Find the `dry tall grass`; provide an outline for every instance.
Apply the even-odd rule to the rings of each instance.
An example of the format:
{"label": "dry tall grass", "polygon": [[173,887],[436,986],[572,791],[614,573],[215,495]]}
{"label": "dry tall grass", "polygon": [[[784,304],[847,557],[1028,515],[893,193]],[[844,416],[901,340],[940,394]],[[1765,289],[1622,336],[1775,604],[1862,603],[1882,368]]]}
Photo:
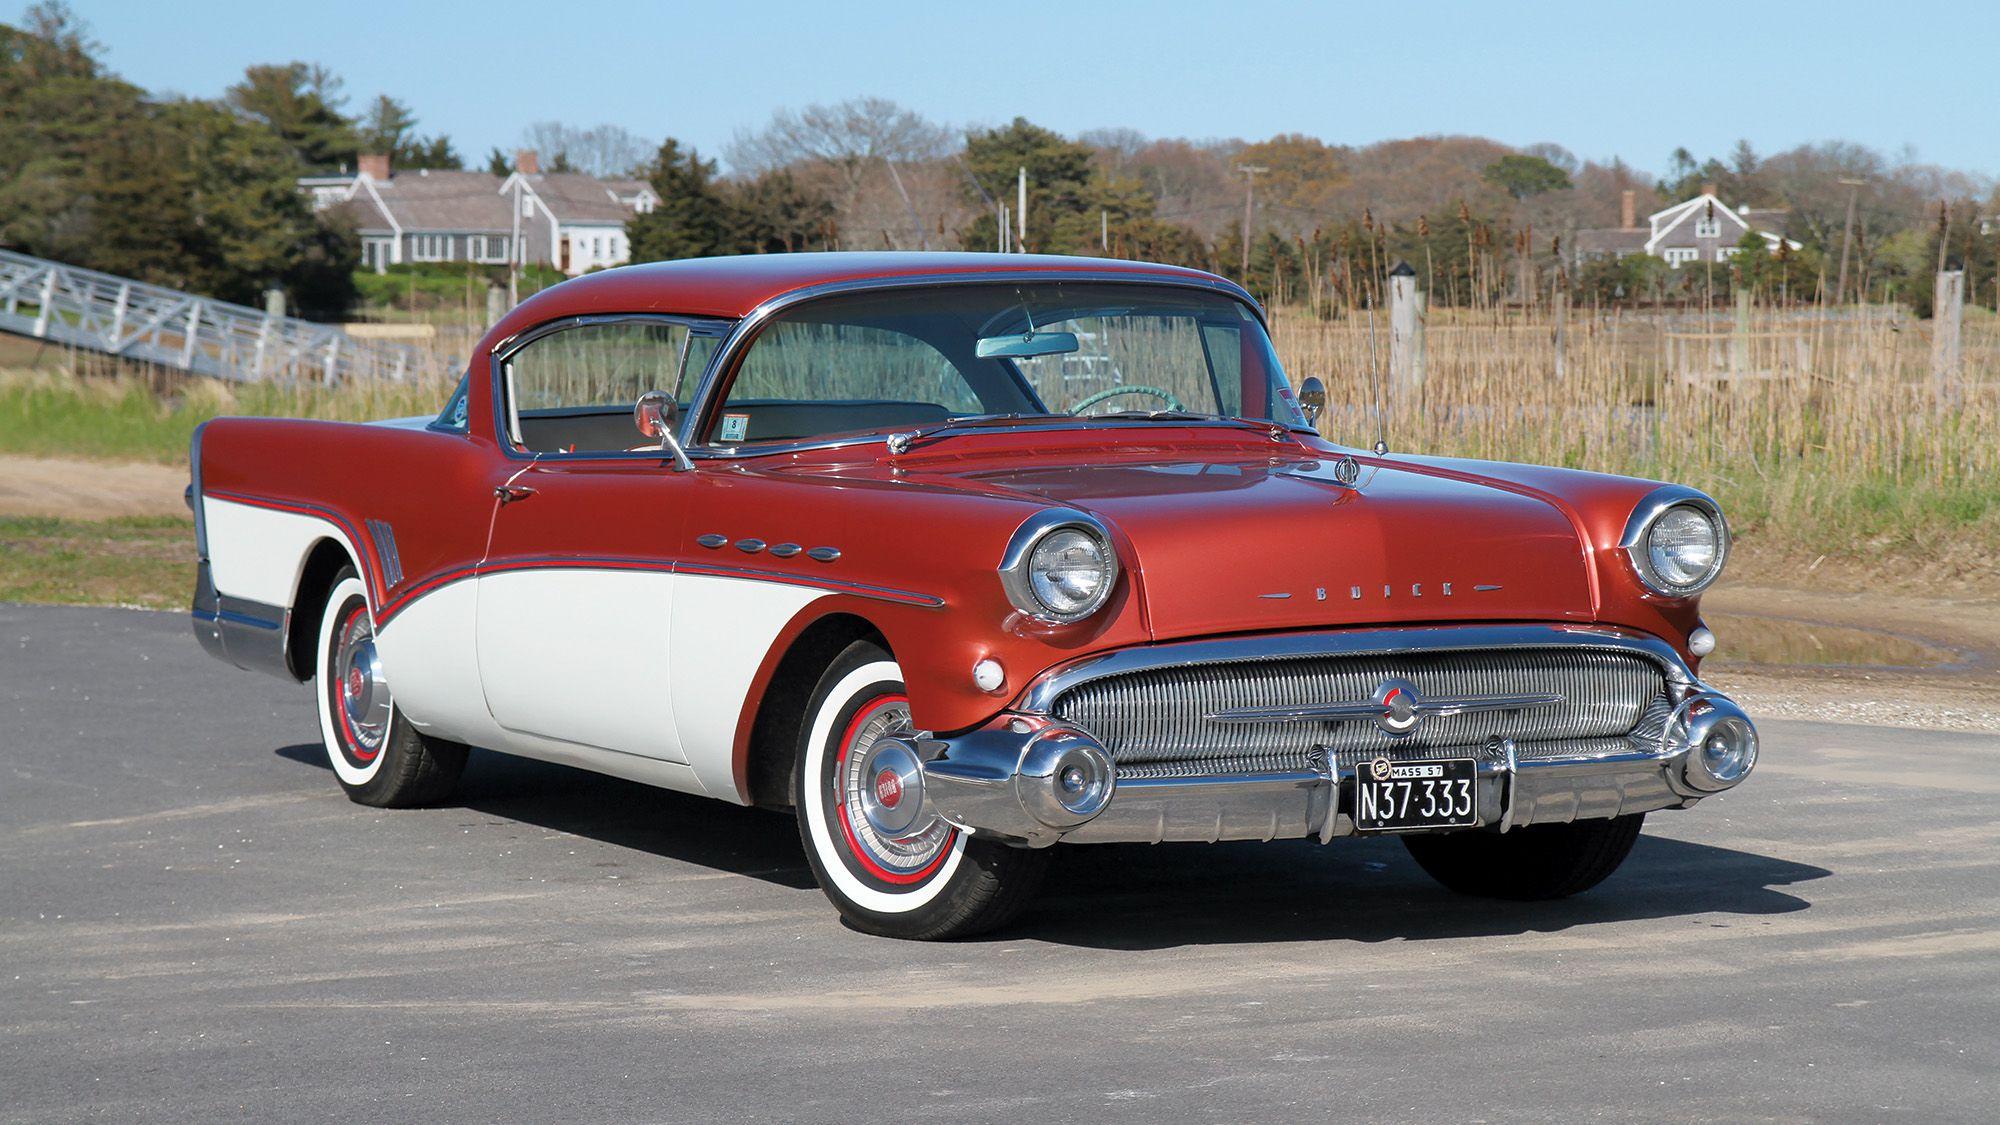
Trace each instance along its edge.
{"label": "dry tall grass", "polygon": [[[1372,373],[1390,366],[1386,316],[1370,331],[1365,314],[1325,322],[1295,308],[1273,314],[1276,345],[1294,380],[1316,373],[1327,382],[1330,403],[1322,428],[1337,440],[1365,446],[1381,435],[1401,451],[1554,464],[1686,482],[1709,490],[1730,507],[1739,527],[1833,551],[1925,546],[1926,538],[1987,547],[2000,544],[2000,327],[1989,314],[1967,319],[1964,374],[1949,385],[1931,380],[1930,326],[1888,306],[1861,307],[1837,314],[1753,308],[1742,315],[1570,313],[1558,352],[1554,314],[1498,310],[1433,312],[1425,335],[1426,378],[1417,392],[1382,396]],[[1964,565],[1978,567],[1978,552],[1965,552]]]}

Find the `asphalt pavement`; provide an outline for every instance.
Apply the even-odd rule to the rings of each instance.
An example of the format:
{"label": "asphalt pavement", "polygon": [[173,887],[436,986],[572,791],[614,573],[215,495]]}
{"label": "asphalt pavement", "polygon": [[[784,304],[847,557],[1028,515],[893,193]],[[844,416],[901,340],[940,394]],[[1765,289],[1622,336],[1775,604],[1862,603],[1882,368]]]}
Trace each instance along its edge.
{"label": "asphalt pavement", "polygon": [[1067,848],[1038,906],[1003,934],[955,945],[895,943],[846,930],[811,882],[790,818],[477,752],[457,804],[392,813],[349,804],[323,760],[309,690],[207,659],[180,614],[0,606],[0,1120],[1179,1121],[1638,1119],[1995,1120],[2000,1081],[2000,737],[1794,721],[1765,723],[1764,761],[1747,785],[1688,812],[1655,813],[1630,861],[1598,890],[1558,904],[1503,904],[1455,897],[1431,884],[1395,841]]}

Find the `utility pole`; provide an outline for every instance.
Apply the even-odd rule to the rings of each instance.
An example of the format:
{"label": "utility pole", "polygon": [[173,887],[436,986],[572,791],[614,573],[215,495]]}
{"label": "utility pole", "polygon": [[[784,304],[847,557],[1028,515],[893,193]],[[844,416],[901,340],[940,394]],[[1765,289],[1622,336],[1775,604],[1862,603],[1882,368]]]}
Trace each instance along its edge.
{"label": "utility pole", "polygon": [[1027,176],[1025,165],[1018,169],[1017,194],[1017,247],[1020,252],[1027,253]]}
{"label": "utility pole", "polygon": [[1836,182],[1850,187],[1850,198],[1847,207],[1836,293],[1836,305],[1844,304],[1849,266],[1849,258],[1853,228],[1855,220],[1859,186],[1865,186],[1866,180],[1843,178]]}
{"label": "utility pole", "polygon": [[1246,182],[1245,206],[1242,227],[1242,261],[1239,281],[1247,284],[1249,267],[1251,230],[1254,206],[1254,176],[1268,172],[1268,166],[1237,165],[1236,170],[1245,176]]}

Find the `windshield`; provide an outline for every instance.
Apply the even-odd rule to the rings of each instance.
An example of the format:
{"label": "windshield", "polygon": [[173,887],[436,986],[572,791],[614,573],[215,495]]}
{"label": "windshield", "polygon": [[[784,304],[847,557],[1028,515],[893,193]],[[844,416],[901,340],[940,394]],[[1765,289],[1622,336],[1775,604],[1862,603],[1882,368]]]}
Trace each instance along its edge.
{"label": "windshield", "polygon": [[992,416],[1142,417],[1159,413],[1243,418],[1297,426],[1305,424],[1260,322],[1246,305],[1221,293],[1143,284],[1037,282],[879,290],[811,301],[777,315],[750,344],[702,441],[724,445],[747,445],[910,428]]}

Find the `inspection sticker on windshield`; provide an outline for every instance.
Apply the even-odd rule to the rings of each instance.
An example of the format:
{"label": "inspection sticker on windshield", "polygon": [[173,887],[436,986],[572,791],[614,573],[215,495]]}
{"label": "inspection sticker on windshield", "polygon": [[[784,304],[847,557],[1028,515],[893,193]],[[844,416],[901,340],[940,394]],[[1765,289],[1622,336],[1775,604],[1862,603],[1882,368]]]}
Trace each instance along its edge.
{"label": "inspection sticker on windshield", "polygon": [[725,414],[722,419],[719,440],[726,442],[742,442],[747,434],[749,419],[748,414]]}

